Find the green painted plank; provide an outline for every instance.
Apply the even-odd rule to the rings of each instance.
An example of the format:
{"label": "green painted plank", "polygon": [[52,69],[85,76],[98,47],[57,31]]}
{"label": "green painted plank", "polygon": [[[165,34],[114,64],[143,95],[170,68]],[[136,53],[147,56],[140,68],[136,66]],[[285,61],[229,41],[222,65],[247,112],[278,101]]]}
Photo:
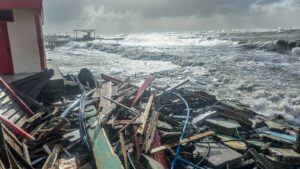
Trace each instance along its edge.
{"label": "green painted plank", "polygon": [[97,128],[94,133],[91,129],[90,131],[92,135],[90,136],[93,136],[95,132],[95,136],[92,141],[93,143],[93,152],[97,168],[100,169],[124,169],[122,164],[120,160],[116,154],[113,151],[106,137],[106,136],[105,132],[103,128],[98,129],[96,132]]}
{"label": "green painted plank", "polygon": [[[124,169],[124,168],[118,156],[114,153],[105,133],[104,129],[101,127],[97,127],[93,129],[89,128],[88,131],[89,138],[92,144],[92,148],[94,156],[97,169]],[[94,124],[96,121],[98,117],[93,117],[88,120],[89,125],[90,124]],[[95,107],[91,106],[87,108],[92,108],[95,113],[96,111]]]}

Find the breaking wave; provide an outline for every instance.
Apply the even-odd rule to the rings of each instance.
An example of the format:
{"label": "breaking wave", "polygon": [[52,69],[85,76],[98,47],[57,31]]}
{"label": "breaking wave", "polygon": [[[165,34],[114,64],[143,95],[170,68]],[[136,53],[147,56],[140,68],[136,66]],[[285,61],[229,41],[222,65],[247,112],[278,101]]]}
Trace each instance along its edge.
{"label": "breaking wave", "polygon": [[295,45],[296,46],[283,46],[279,44],[278,45],[278,41],[273,41],[275,42],[250,42],[246,43],[240,42],[239,45],[243,48],[247,50],[262,50],[279,53],[286,54],[290,54],[296,56],[300,56],[300,43]]}
{"label": "breaking wave", "polygon": [[293,48],[291,52],[293,55],[300,56],[300,47],[297,47]]}

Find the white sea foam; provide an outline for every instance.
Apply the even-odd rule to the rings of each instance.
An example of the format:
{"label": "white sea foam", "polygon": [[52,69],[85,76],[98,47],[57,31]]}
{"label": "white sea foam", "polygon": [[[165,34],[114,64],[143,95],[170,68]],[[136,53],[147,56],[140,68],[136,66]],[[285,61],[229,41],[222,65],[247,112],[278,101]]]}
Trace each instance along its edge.
{"label": "white sea foam", "polygon": [[149,74],[151,73],[173,69],[180,67],[169,62],[159,61],[153,61],[133,60],[127,59],[116,54],[108,54],[97,50],[89,49],[76,49],[70,50],[63,48],[61,48],[54,51],[48,52],[48,58],[52,59],[57,62],[61,69],[63,73],[73,73],[79,71],[81,67],[86,67],[97,73],[99,75],[100,73],[117,74],[121,74],[129,76],[132,76],[139,73]]}
{"label": "white sea foam", "polygon": [[291,50],[292,55],[299,56],[300,56],[300,47],[296,47]]}
{"label": "white sea foam", "polygon": [[238,42],[236,42],[225,40],[215,39],[211,39],[213,40],[200,40],[198,45],[201,46],[211,47],[214,46],[220,46],[225,45],[229,46],[238,44]]}
{"label": "white sea foam", "polygon": [[165,47],[170,46],[203,46],[207,47],[209,46],[228,45],[235,45],[239,42],[235,42],[227,40],[223,40],[212,37],[207,38],[207,36],[199,36],[191,35],[193,36],[182,35],[179,37],[175,34],[176,35],[170,34],[148,34],[144,35],[144,34],[139,36],[137,35],[132,35],[127,38],[123,41],[119,41],[121,45],[132,46],[144,46],[149,47],[154,46],[158,47],[161,46]]}

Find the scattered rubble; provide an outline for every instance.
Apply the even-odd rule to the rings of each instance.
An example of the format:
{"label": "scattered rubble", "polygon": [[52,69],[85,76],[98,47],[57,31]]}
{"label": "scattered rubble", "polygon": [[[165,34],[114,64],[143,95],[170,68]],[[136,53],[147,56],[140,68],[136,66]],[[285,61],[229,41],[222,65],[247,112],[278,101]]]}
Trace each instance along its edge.
{"label": "scattered rubble", "polygon": [[[0,164],[0,168],[30,169],[34,168],[49,169],[55,168],[64,169],[78,168],[83,169],[93,168],[106,169],[113,169],[174,168],[213,168],[217,169],[228,168],[234,169],[247,168],[276,169],[284,168],[293,169],[300,166],[300,132],[298,127],[285,124],[282,120],[270,119],[257,114],[250,110],[222,102],[215,97],[203,91],[194,91],[183,87],[188,80],[165,89],[151,85],[156,77],[148,77],[140,87],[130,83],[130,79],[122,80],[103,74],[100,79],[95,80],[89,70],[86,69],[80,73],[80,79],[72,74],[68,76],[65,85],[72,83],[74,91],[60,97],[51,103],[42,101],[36,98],[42,86],[46,85],[52,72],[39,74],[38,79],[45,79],[38,85],[33,85],[39,90],[35,94],[33,89],[28,92],[17,92],[11,87],[18,85],[22,90],[22,81],[11,86],[0,78]],[[46,94],[45,90],[40,92]],[[25,89],[30,89],[27,85]]]}

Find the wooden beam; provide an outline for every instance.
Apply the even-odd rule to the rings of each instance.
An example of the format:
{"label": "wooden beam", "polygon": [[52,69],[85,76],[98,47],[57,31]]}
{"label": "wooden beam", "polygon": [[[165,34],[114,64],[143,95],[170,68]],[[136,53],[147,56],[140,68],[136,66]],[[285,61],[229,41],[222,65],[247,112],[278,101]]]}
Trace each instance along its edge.
{"label": "wooden beam", "polygon": [[121,145],[122,152],[123,158],[125,165],[125,169],[129,169],[129,165],[128,160],[126,148],[124,137],[122,132],[119,132],[119,141]]}
{"label": "wooden beam", "polygon": [[[117,106],[114,102],[110,101],[112,97],[116,92],[117,94],[117,88],[116,86],[112,86],[112,82],[108,82],[103,84],[100,92],[101,92],[100,96],[103,96],[110,99],[110,100],[101,98],[100,101],[99,105],[98,110],[100,110],[99,115],[100,118],[98,119],[101,120],[97,123],[102,124],[106,122],[107,122],[110,117],[112,112]],[[121,102],[122,101],[124,97],[121,97],[117,99],[117,102]]]}
{"label": "wooden beam", "polygon": [[60,144],[56,144],[53,149],[52,154],[49,155],[47,159],[42,168],[43,169],[53,169],[55,163],[58,157],[62,147]]}
{"label": "wooden beam", "polygon": [[136,116],[127,123],[124,127],[119,130],[119,133],[123,131],[124,130],[134,122],[141,116],[139,115]]}
{"label": "wooden beam", "polygon": [[144,82],[138,89],[136,96],[135,96],[133,101],[131,105],[131,107],[135,105],[139,100],[147,89],[151,84],[152,82],[155,78],[156,77],[151,77],[147,78]]}
{"label": "wooden beam", "polygon": [[[100,96],[104,96],[110,99],[111,99],[112,95],[112,82],[109,81],[109,82],[103,84],[101,89],[100,92]],[[98,110],[101,110],[99,114],[100,115],[105,115],[106,113],[107,108],[111,105],[111,101],[106,99],[100,99],[100,101],[99,105]]]}
{"label": "wooden beam", "polygon": [[147,130],[147,131],[144,141],[143,147],[146,153],[150,150],[153,140],[154,140],[155,132],[158,129],[156,128],[157,126],[159,116],[159,112],[154,111],[151,116]]}
{"label": "wooden beam", "polygon": [[197,134],[199,135],[195,135],[191,137],[183,139],[183,140],[173,143],[165,145],[158,147],[155,148],[150,151],[152,153],[158,152],[163,150],[171,148],[177,146],[197,140],[213,135],[215,133],[212,131],[208,131],[208,132]]}
{"label": "wooden beam", "polygon": [[140,120],[142,123],[141,127],[140,125],[137,131],[138,134],[142,135],[145,129],[145,128],[147,121],[152,105],[154,98],[154,94],[153,94],[149,97],[148,102],[145,109],[143,114],[141,116]]}
{"label": "wooden beam", "polygon": [[106,99],[126,109],[127,109],[127,110],[135,115],[141,114],[138,112],[138,111],[132,108],[128,107],[125,105],[119,102],[108,98],[104,96],[102,96],[102,98]]}
{"label": "wooden beam", "polygon": [[94,144],[93,145],[93,155],[95,159],[96,167],[99,168],[118,169],[124,169],[124,168],[120,160],[120,159],[113,150],[113,149],[107,136],[103,128],[98,128],[100,129],[91,130],[93,129],[88,129],[89,136]]}

